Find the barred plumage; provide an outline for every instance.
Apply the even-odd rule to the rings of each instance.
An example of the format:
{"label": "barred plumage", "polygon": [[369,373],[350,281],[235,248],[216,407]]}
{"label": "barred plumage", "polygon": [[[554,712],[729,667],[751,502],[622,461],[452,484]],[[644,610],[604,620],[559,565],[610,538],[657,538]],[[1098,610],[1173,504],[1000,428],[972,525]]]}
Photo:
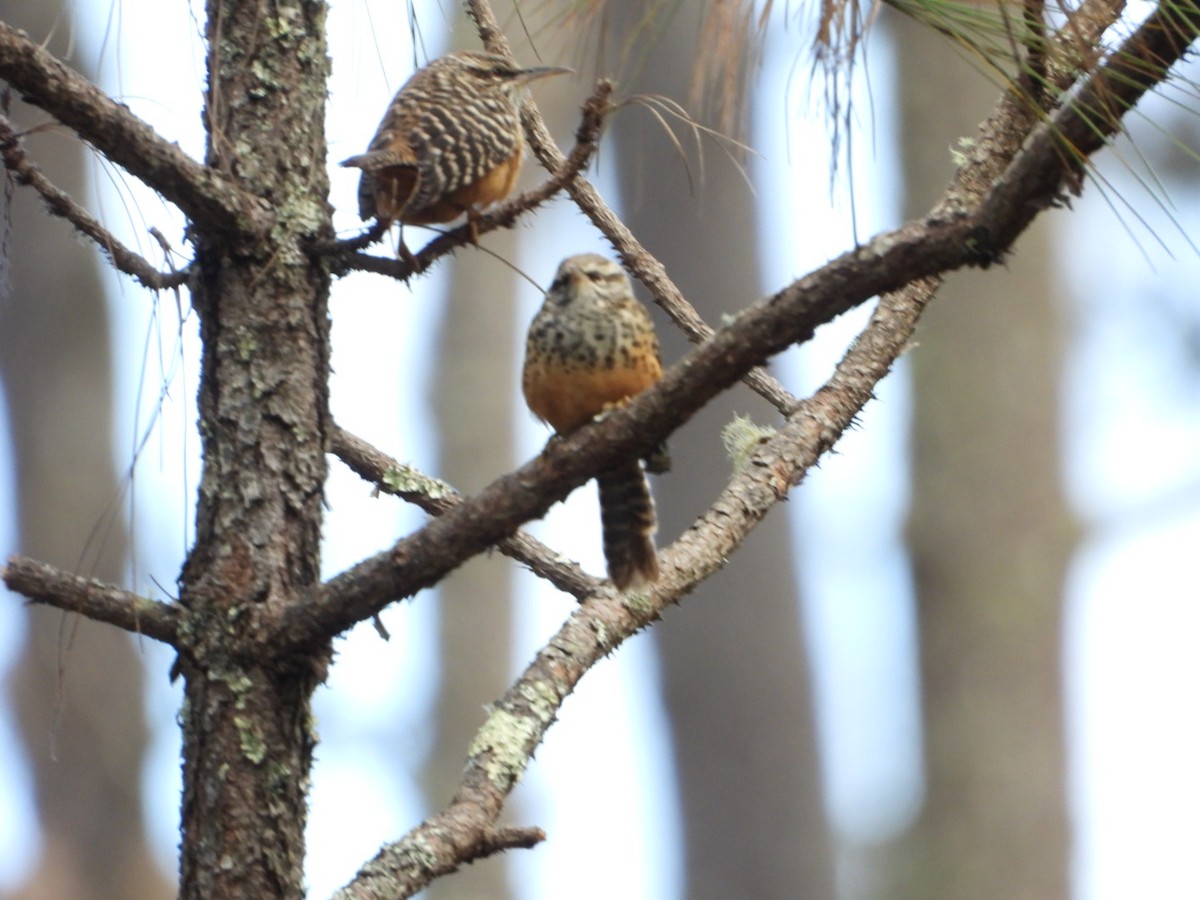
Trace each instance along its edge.
{"label": "barred plumage", "polygon": [[658,577],[657,557],[652,537],[656,529],[655,507],[641,463],[635,459],[597,476],[603,533],[603,547],[610,579],[622,590],[643,582],[655,582]]}
{"label": "barred plumage", "polygon": [[[543,305],[529,328],[523,374],[523,392],[529,408],[561,434],[568,434],[653,384],[662,375],[659,348],[650,313],[634,296],[626,273],[614,262],[596,254],[583,254],[564,259]],[[656,526],[654,506],[640,461],[635,458],[598,476],[606,561],[611,579],[621,590],[658,578],[658,565],[652,538]]]}
{"label": "barred plumage", "polygon": [[416,72],[394,96],[366,153],[346,159],[341,165],[362,169],[358,194],[360,217],[412,224],[445,223],[503,198],[511,192],[520,167],[523,140],[519,119],[519,90],[533,80],[571,70],[551,67],[515,68],[496,55],[465,50],[442,56]]}

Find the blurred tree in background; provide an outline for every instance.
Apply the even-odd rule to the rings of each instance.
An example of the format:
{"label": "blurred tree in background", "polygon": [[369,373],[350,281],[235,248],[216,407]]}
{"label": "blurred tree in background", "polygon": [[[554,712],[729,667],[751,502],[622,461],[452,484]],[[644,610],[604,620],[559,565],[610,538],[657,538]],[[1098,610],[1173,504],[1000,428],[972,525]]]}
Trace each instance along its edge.
{"label": "blurred tree in background", "polygon": [[[1018,241],[1012,261],[1000,271],[955,273],[922,323],[919,352],[913,354],[912,506],[908,531],[918,609],[927,794],[918,822],[897,849],[891,897],[1060,897],[1069,895],[1062,669],[1062,597],[1075,533],[1061,485],[1062,294],[1054,273],[1055,250],[1047,221],[1040,221]],[[976,64],[952,57],[936,68],[927,59],[945,51],[944,38],[908,19],[889,17],[899,48],[900,118],[908,215],[918,215],[944,186],[947,151],[994,103],[994,88]]]}
{"label": "blurred tree in background", "polygon": [[[43,215],[39,199],[28,191],[15,190],[6,213],[4,297],[0,302],[0,387],[4,394],[15,479],[13,499],[19,550],[24,554],[117,583],[126,578],[129,549],[125,507],[118,501],[121,465],[114,458],[113,349],[101,262],[91,248],[65,239],[61,223]],[[40,838],[40,856],[27,887],[14,896],[25,898],[159,898],[171,895],[147,846],[140,795],[147,732],[143,704],[143,669],[133,637],[48,607],[30,606],[21,611],[24,627],[21,655],[6,680],[6,694],[17,715],[24,758],[31,770],[39,821],[28,825]],[[72,32],[58,3],[2,2],[0,18],[48,40],[47,47],[58,54],[69,53]],[[76,196],[88,196],[84,149],[76,140],[42,140],[38,162],[61,188]],[[16,120],[32,124],[46,119],[41,112],[15,100],[9,114]]]}
{"label": "blurred tree in background", "polygon": [[[1156,88],[1200,30],[1200,9],[1164,1],[1140,27],[1099,2],[1049,12],[1036,3],[951,19],[939,4],[896,4],[897,94],[873,97],[898,109],[909,223],[790,284],[762,284],[764,243],[754,196],[710,129],[729,131],[770,109],[754,93],[768,2],[546,4],[497,21],[488,2],[471,2],[452,43],[506,53],[525,27],[531,45],[617,82],[545,101],[560,146],[587,167],[602,130],[618,216],[550,142],[534,106],[525,107],[532,154],[613,250],[651,296],[670,371],[658,389],[516,469],[512,390],[517,383],[519,262],[534,251],[567,255],[538,224],[546,173],[527,165],[522,194],[480,220],[482,253],[468,249],[465,227],[436,240],[411,262],[371,248],[380,234],[335,238],[326,164],[327,6],[310,0],[208,0],[199,20],[208,40],[207,155],[202,165],[55,62],[71,58],[66,28],[0,4],[0,74],[31,102],[5,110],[0,145],[10,177],[9,294],[0,310],[0,357],[15,467],[19,551],[3,573],[10,589],[35,601],[21,660],[7,680],[36,785],[42,856],[21,896],[153,897],[169,892],[147,850],[138,795],[146,737],[136,645],[102,621],[174,647],[185,688],[180,896],[298,896],[303,892],[307,783],[316,743],[308,702],[332,663],[332,638],[437,584],[437,700],[423,785],[430,816],[364,866],[340,896],[505,897],[528,893],[504,866],[465,864],[545,838],[505,804],[568,694],[591,668],[678,603],[655,632],[681,828],[686,897],[1048,897],[1070,890],[1062,664],[1062,589],[1077,533],[1059,479],[1063,329],[1049,235],[1032,216],[1084,187],[1088,163],[1144,92]],[[856,420],[936,294],[914,357],[913,496],[909,534],[918,612],[927,796],[913,828],[889,847],[848,860],[826,821],[810,670],[794,576],[797,539],[780,513],[742,542]],[[67,240],[64,223],[39,212],[34,190],[132,276],[157,290],[187,282],[205,346],[198,411],[206,461],[193,547],[175,600],[153,602],[124,589],[127,551],[113,456],[110,344],[96,259]],[[342,430],[329,407],[329,299],[339,276],[365,271],[407,282],[439,262],[448,275],[427,394],[437,421],[437,481]],[[624,596],[517,529],[618,459],[644,454],[670,434],[675,468],[658,483],[664,578],[653,590]],[[159,272],[84,219],[83,148],[71,131],[177,206],[188,220],[191,261],[183,273]],[[333,578],[322,579],[319,548],[327,451],[375,486],[431,513],[431,522]],[[879,306],[826,384],[801,399],[758,365],[874,296]],[[522,673],[511,673],[513,561],[581,601]],[[816,46],[834,84],[848,85],[866,11],[826,3]],[[735,432],[733,469],[721,446],[722,427],[747,410],[764,430]],[[951,73],[943,64],[947,32],[974,58]],[[43,142],[34,126],[49,114],[60,140]],[[844,141],[849,93],[831,104]],[[621,866],[611,847],[596,847],[597,864]],[[612,772],[579,771],[601,791]],[[79,203],[58,197],[30,162]]]}

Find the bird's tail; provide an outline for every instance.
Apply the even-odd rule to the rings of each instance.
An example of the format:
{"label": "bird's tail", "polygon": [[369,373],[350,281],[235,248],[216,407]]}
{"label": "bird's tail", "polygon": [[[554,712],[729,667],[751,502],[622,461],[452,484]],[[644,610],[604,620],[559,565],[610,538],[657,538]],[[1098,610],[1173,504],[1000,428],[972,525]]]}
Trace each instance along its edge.
{"label": "bird's tail", "polygon": [[616,586],[622,590],[657,580],[659,572],[656,552],[652,537],[656,529],[655,508],[646,478],[637,459],[632,459],[598,476],[599,494],[603,532],[603,544],[609,575]]}

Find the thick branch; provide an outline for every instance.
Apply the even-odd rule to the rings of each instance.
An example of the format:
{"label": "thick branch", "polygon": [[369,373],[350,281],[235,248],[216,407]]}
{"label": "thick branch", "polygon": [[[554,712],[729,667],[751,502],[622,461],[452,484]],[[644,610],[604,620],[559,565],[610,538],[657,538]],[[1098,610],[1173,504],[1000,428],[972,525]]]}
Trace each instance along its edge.
{"label": "thick branch", "polygon": [[220,230],[237,236],[264,233],[269,223],[268,209],[259,201],[241,191],[219,173],[192,160],[178,146],[163,139],[150,126],[28,38],[25,33],[0,20],[0,77],[15,87],[26,101],[43,109],[76,132],[105,155],[179,207],[190,220],[200,228]]}
{"label": "thick branch", "polygon": [[[733,352],[726,339],[771,317],[770,308],[788,306],[790,315],[775,323],[804,329],[797,321],[833,300],[820,294],[827,287],[858,295],[876,270],[873,260],[886,258],[908,270],[906,288],[884,295],[869,324],[824,387],[797,407],[784,428],[761,445],[704,517],[663,554],[663,578],[648,595],[619,596],[607,590],[584,602],[491,712],[472,745],[461,787],[449,807],[382,851],[339,896],[344,898],[409,897],[435,878],[478,856],[475,848],[492,824],[567,695],[587,670],[723,563],[754,525],[841,435],[910,340],[916,321],[941,282],[937,272],[957,265],[990,261],[1009,245],[995,239],[1052,202],[1074,170],[1057,157],[1053,144],[1040,146],[1037,165],[1029,170],[1030,147],[1039,146],[1035,139],[1011,166],[1015,143],[1000,141],[963,166],[947,197],[927,220],[878,239],[859,253],[846,256],[745,313],[668,374],[667,385],[641,398],[602,424],[586,429],[591,442],[569,440],[547,450],[540,461],[510,476],[512,488],[531,486],[521,479],[540,478],[556,463],[566,470],[571,453],[587,454],[607,442],[619,443],[621,425],[650,430],[653,443],[655,417],[671,414],[655,402],[686,379],[687,368],[717,370],[716,359],[704,351]],[[1013,170],[1038,173],[1039,180],[1020,183],[1040,186],[1024,195],[1028,210],[997,200]],[[990,137],[999,121],[1020,115],[1004,102],[983,133]],[[940,266],[934,259],[955,251],[943,241],[960,241],[961,262]],[[991,178],[1006,165],[1010,173],[993,192]],[[992,209],[999,222],[982,221],[979,209]],[[915,278],[914,271],[928,268],[928,277]]]}
{"label": "thick branch", "polygon": [[[380,491],[396,495],[433,515],[440,515],[462,503],[463,497],[446,482],[431,477],[388,456],[357,436],[335,426],[330,437],[330,451],[363,479],[374,484]],[[521,563],[559,589],[580,599],[595,593],[603,582],[587,573],[575,563],[566,559],[523,530],[518,532],[496,544],[501,553]]]}
{"label": "thick branch", "polygon": [[1165,0],[1081,87],[1071,102],[1035,131],[997,185],[980,206],[979,217],[987,232],[988,243],[1009,245],[1041,209],[1061,201],[1064,186],[1076,193],[1080,191],[1079,179],[1090,157],[1121,129],[1123,116],[1139,102],[1143,95],[1166,79],[1173,64],[1182,58],[1200,33],[1200,9],[1194,3]]}
{"label": "thick branch", "polygon": [[12,556],[0,575],[9,589],[26,597],[32,602],[52,606],[66,611],[79,613],[91,619],[111,624],[131,632],[145,635],[175,647],[180,617],[178,607],[142,597],[114,586],[68,573],[47,564],[24,557]]}
{"label": "thick branch", "polygon": [[[1077,132],[1080,120],[1095,118],[1090,107],[1079,108],[1099,91],[1112,97],[1105,84],[1115,78],[1108,65],[1097,73],[1074,102],[1036,129],[1031,139],[981,205],[969,204],[960,211],[941,208],[930,217],[879,236],[748,309],[667,372],[659,384],[610,417],[548,447],[538,459],[496,482],[416,533],[331,580],[319,593],[287,609],[276,626],[286,647],[320,640],[378,612],[389,602],[431,585],[461,562],[512,533],[523,522],[539,516],[591,476],[625,457],[644,455],[715,395],[772,355],[811,336],[815,328],[881,292],[966,265],[988,265],[1000,258],[1038,211],[1056,203],[1066,182],[1076,177],[1078,161],[1064,160],[1058,136]],[[1196,19],[1175,18],[1174,25],[1187,24],[1191,31],[1170,30],[1170,38],[1154,43],[1158,81],[1195,36]],[[1121,95],[1124,110],[1156,82],[1149,67],[1137,68],[1142,77],[1136,86],[1123,81]],[[1164,31],[1163,16],[1155,13],[1128,42],[1133,48]],[[1102,138],[1093,134],[1092,150],[1102,145]]]}
{"label": "thick branch", "polygon": [[479,857],[484,836],[492,829],[505,801],[573,688],[593,665],[655,619],[721,565],[760,520],[838,438],[872,396],[873,389],[907,345],[920,314],[938,286],[933,280],[920,282],[883,299],[865,330],[818,394],[800,405],[789,424],[758,449],[706,514],[663,554],[663,577],[651,593],[622,596],[608,587],[581,604],[496,705],[472,742],[461,785],[450,805],[380,851],[337,896],[338,900],[410,897],[436,879]]}
{"label": "thick branch", "polygon": [[152,290],[162,290],[180,286],[186,282],[188,275],[186,271],[167,273],[159,271],[144,258],[121,242],[85,209],[80,206],[67,194],[58,188],[27,158],[18,136],[7,118],[0,116],[0,152],[5,166],[16,178],[19,183],[32,187],[42,197],[49,212],[65,219],[75,226],[78,231],[95,242],[118,270],[130,275]]}
{"label": "thick branch", "polygon": [[544,515],[548,508],[595,474],[623,459],[645,455],[707,402],[769,356],[811,337],[816,327],[881,292],[925,276],[970,263],[991,261],[974,250],[977,225],[969,216],[952,223],[915,223],[877,238],[871,244],[843,256],[763,302],[744,310],[732,323],[667,371],[662,380],[627,406],[563,439],[552,442],[540,457],[499,480],[396,545],[332,579],[319,593],[287,608],[276,626],[284,648],[321,640],[375,614],[393,600],[431,585],[466,559],[510,535],[522,522]]}

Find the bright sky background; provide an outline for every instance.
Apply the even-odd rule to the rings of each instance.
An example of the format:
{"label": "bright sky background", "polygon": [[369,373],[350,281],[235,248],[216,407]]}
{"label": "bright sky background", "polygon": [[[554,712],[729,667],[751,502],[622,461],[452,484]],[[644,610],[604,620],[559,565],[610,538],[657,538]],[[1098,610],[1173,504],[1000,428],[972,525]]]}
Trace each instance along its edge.
{"label": "bright sky background", "polygon": [[[1200,784],[1195,688],[1200,681],[1196,556],[1200,541],[1200,402],[1196,360],[1166,322],[1141,315],[1153,295],[1173,291],[1193,303],[1200,259],[1154,206],[1129,189],[1152,224],[1130,238],[1094,190],[1076,205],[1067,244],[1105,252],[1067,255],[1066,275],[1078,298],[1068,314],[1080,321],[1065,378],[1068,489],[1087,530],[1067,586],[1065,656],[1072,797],[1076,831],[1076,897],[1085,900],[1200,897],[1200,873],[1194,864]],[[830,815],[843,840],[870,843],[903,828],[920,803],[921,782],[911,602],[900,530],[907,500],[902,442],[908,412],[906,371],[901,365],[862,419],[790,503],[806,552],[795,561],[804,587]],[[593,897],[664,898],[679,895],[679,871],[663,851],[679,841],[672,802],[653,775],[671,764],[654,703],[638,685],[655,676],[652,643],[638,637],[593,672],[569,701],[517,794],[524,820],[547,827],[553,838],[538,850],[511,854],[526,898]],[[363,627],[342,643],[330,682],[316,698],[321,737],[310,818],[309,876],[312,896],[320,898],[345,882],[382,841],[401,836],[425,811],[416,783],[433,686],[424,681],[437,601],[424,595],[387,611],[390,644]],[[335,343],[333,394],[337,419],[398,457],[435,469],[431,447],[410,442],[431,429],[422,398],[401,394],[400,385],[422,383],[428,362],[422,350],[439,310],[437,277],[407,287],[357,274],[340,283],[332,303]],[[199,475],[191,405],[199,355],[191,317],[182,354],[176,348],[171,298],[153,299],[113,276],[120,358],[130,363],[119,389],[118,457],[127,459],[149,416],[133,408],[147,336],[175,363],[171,395],[137,480],[140,568],[136,589],[153,592],[148,576],[172,585],[191,533],[190,495]],[[769,156],[753,166],[766,234],[781,242],[766,252],[763,286],[779,286],[853,243],[843,190],[830,208],[821,117],[781,114],[798,31],[794,25],[769,47],[758,95],[767,106],[753,144]],[[99,63],[104,85],[195,156],[203,156],[198,101],[204,73],[196,13],[175,0],[92,0],[84,5],[95,19],[78,29],[80,58]],[[329,18],[334,77],[328,111],[334,161],[361,150],[392,93],[411,72],[405,5],[389,0],[341,0]],[[423,517],[395,501],[372,499],[360,481],[333,461],[326,543],[326,571],[336,572],[414,528]],[[178,810],[177,689],[166,682],[171,655],[144,641],[156,741],[146,776],[149,821],[166,867],[173,870]],[[27,824],[33,812],[5,710],[0,713],[0,890],[19,881],[37,847]],[[520,572],[516,672],[572,606]],[[144,231],[149,222],[180,242],[181,224],[154,195],[138,189],[132,219],[101,176],[99,207],[106,221],[155,258]],[[587,489],[549,517],[555,546],[601,570],[595,498]],[[557,234],[552,257],[520,259],[521,267],[546,283],[562,251],[604,248],[561,202],[539,215],[539,226]],[[822,330],[818,346],[790,357],[783,372],[791,385],[812,385],[823,377],[861,321],[860,314]],[[622,771],[591,821],[580,816],[571,776],[599,747]],[[896,174],[859,139],[858,197],[891,197]],[[887,47],[872,44],[877,147],[889,141]],[[641,850],[628,867],[595,867],[588,855],[620,819],[623,855]],[[354,232],[354,174],[337,169],[332,187],[339,232]],[[457,6],[417,3],[429,53],[441,52],[437,31]],[[16,603],[0,604],[0,673],[10,664],[17,646]],[[897,221],[893,202],[858,210],[861,236]],[[539,450],[546,434],[522,416],[522,458]],[[511,336],[517,343],[541,296],[522,286],[523,313]],[[1196,236],[1195,188],[1172,216]],[[14,545],[10,511],[0,502],[0,548]],[[866,548],[886,565],[863,567],[849,554]],[[0,486],[10,483],[6,441],[0,440]],[[389,35],[387,59],[378,56],[371,34]],[[807,210],[803,225],[781,212],[798,206]],[[156,393],[163,379],[152,370],[145,385]],[[590,871],[586,895],[572,873]]]}

